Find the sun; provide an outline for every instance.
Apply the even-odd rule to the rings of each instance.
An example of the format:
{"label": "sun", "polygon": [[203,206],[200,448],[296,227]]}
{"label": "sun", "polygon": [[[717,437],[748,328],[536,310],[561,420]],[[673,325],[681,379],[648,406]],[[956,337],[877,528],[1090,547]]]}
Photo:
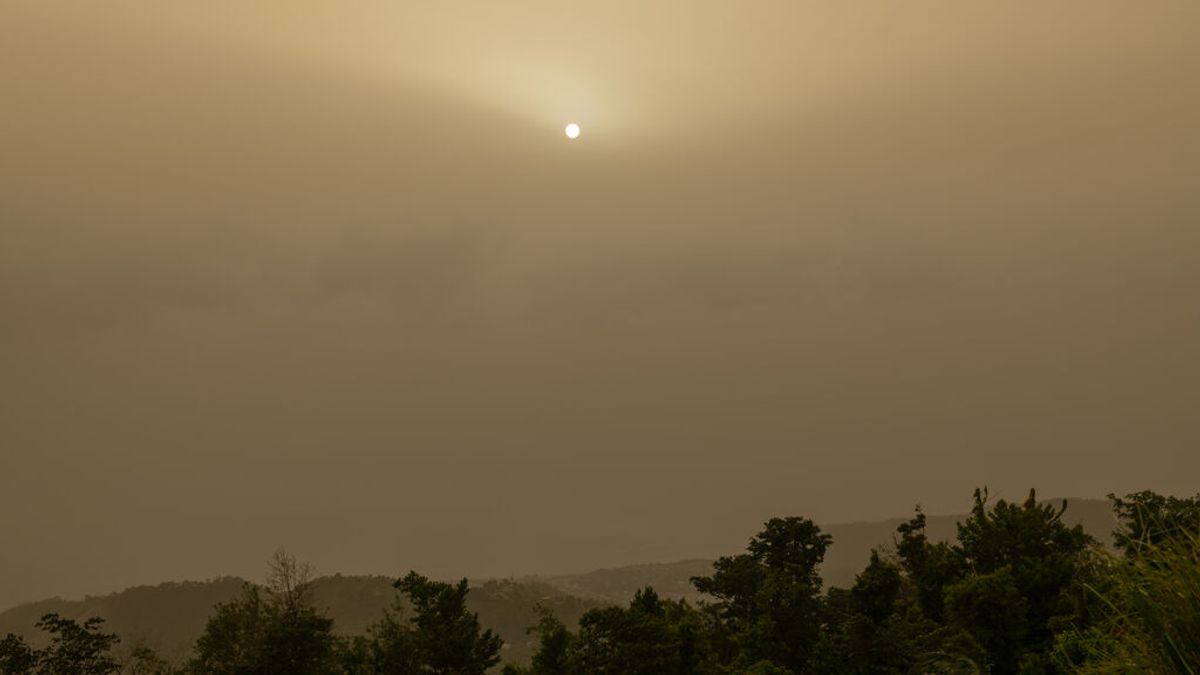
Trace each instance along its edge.
{"label": "sun", "polygon": [[572,123],[567,124],[564,130],[566,136],[570,139],[574,139],[578,138],[581,132],[581,127],[577,124],[572,122]]}

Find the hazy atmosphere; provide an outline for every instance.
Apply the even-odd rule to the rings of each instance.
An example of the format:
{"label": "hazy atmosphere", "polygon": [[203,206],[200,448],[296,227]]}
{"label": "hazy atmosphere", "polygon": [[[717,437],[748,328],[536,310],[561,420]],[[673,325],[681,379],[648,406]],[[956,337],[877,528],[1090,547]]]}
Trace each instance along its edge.
{"label": "hazy atmosphere", "polygon": [[600,567],[707,557],[738,549],[769,516],[803,514],[823,524],[906,516],[918,501],[931,513],[962,513],[977,484],[1000,496],[1098,497],[1144,489],[1193,495],[1200,462],[1200,3],[1179,1],[915,2],[629,2],[53,2],[5,0],[0,10],[0,610],[38,598],[110,592],[135,584],[236,574],[257,579],[270,552],[283,545],[324,572],[393,574],[416,568],[438,578],[581,572]]}

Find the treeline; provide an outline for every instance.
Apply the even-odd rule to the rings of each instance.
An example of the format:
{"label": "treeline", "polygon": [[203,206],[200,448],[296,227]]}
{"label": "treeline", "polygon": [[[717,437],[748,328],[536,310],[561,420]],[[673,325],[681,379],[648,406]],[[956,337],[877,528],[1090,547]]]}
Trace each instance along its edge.
{"label": "treeline", "polygon": [[[833,540],[810,520],[797,517],[772,519],[751,539],[744,553],[717,559],[710,575],[691,579],[707,599],[697,604],[663,598],[647,586],[626,606],[591,609],[572,627],[545,609],[529,633],[539,644],[530,664],[504,664],[504,675],[783,675],[919,673],[984,673],[1034,675],[1062,673],[1200,673],[1200,497],[1182,499],[1144,492],[1111,499],[1119,522],[1115,553],[1093,540],[1081,527],[1063,523],[1065,506],[1037,504],[1033,491],[1022,504],[988,500],[986,491],[976,491],[971,513],[959,524],[955,541],[931,541],[921,510],[897,529],[893,548],[875,552],[850,588],[824,591],[818,569]],[[311,602],[309,570],[284,553],[276,555],[265,588],[247,584],[238,598],[216,606],[186,663],[169,665],[146,648],[119,651],[117,635],[104,632],[100,618],[81,623],[50,614],[37,623],[50,640],[38,649],[11,633],[0,644],[0,675],[183,675],[480,675],[500,669],[502,640],[466,608],[467,582],[440,583],[412,572],[395,582],[398,602],[361,636],[336,636],[331,619]]]}

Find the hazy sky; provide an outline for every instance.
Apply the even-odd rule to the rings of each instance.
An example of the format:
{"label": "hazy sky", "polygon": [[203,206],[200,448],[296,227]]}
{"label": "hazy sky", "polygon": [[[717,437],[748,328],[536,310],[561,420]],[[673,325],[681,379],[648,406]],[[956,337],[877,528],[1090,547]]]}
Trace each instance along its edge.
{"label": "hazy sky", "polygon": [[[6,0],[0,4],[0,604],[227,573],[261,577],[264,559],[281,544],[325,571],[481,576],[562,571],[735,552],[770,515],[802,514],[827,522],[904,515],[918,500],[934,513],[965,509],[972,487],[989,483],[995,493],[1088,496],[1146,488],[1195,494],[1200,455],[1200,4],[1190,0],[731,2],[208,1],[191,3]],[[561,134],[568,120],[584,128],[574,143]]]}

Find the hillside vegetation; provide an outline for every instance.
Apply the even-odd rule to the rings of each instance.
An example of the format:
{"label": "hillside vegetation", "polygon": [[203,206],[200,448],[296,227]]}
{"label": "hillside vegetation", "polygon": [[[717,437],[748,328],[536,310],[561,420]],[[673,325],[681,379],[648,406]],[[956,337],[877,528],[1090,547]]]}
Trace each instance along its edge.
{"label": "hillside vegetation", "polygon": [[[76,601],[56,599],[22,605],[0,615],[0,675],[224,673],[239,675],[304,674],[479,674],[504,664],[508,675],[803,673],[987,672],[1032,675],[1072,671],[1103,672],[1115,662],[1184,663],[1191,655],[1178,653],[1177,618],[1136,605],[1155,583],[1188,608],[1195,572],[1200,501],[1140,493],[1109,503],[1092,500],[1038,502],[1032,494],[1021,504],[987,500],[986,491],[976,491],[972,512],[963,516],[930,517],[918,510],[912,519],[821,527],[802,517],[772,518],[739,555],[601,570],[575,575],[444,584],[411,572],[403,578],[337,575],[313,578],[308,567],[279,551],[264,586],[229,577],[202,582],[172,582]],[[862,566],[848,581],[838,573],[858,555]]]}

